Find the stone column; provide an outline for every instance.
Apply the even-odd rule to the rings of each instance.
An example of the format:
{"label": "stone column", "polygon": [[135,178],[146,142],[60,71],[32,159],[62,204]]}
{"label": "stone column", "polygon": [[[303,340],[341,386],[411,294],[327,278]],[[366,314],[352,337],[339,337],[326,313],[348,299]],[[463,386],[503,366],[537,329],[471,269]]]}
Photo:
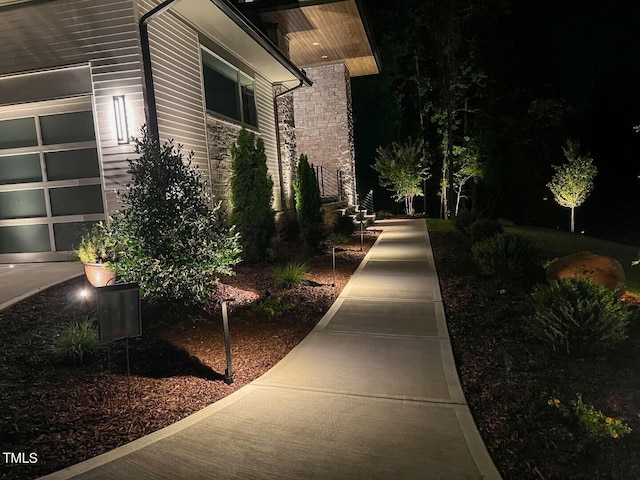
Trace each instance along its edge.
{"label": "stone column", "polygon": [[[283,194],[284,206],[286,210],[293,210],[295,207],[294,203],[293,182],[295,175],[298,160],[296,140],[295,122],[293,93],[288,93],[281,96],[276,99],[277,104],[278,126],[278,136],[281,178],[281,186]],[[276,95],[285,90],[283,86],[276,86],[273,91]]]}

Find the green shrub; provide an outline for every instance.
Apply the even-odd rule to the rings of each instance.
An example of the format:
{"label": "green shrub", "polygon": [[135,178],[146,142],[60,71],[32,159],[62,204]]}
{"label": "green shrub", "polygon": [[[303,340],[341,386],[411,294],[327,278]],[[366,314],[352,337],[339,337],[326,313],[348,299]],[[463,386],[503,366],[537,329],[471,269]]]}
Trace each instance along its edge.
{"label": "green shrub", "polygon": [[350,236],[337,233],[335,233],[331,235],[330,239],[333,244],[338,245],[342,245],[349,244],[351,240]]}
{"label": "green shrub", "polygon": [[470,235],[469,229],[473,223],[478,220],[478,214],[474,211],[466,210],[462,210],[454,217],[454,225],[456,230],[466,235]]}
{"label": "green shrub", "polygon": [[298,262],[289,262],[286,264],[275,268],[273,272],[273,278],[276,285],[281,288],[289,288],[301,284],[308,272],[308,268],[306,263]]}
{"label": "green shrub", "polygon": [[93,352],[98,345],[99,341],[97,329],[93,326],[93,322],[88,318],[80,322],[76,321],[66,324],[62,330],[55,336],[53,346],[53,352],[57,357],[62,358],[70,357],[75,365],[76,359],[81,364],[83,363],[85,354]]}
{"label": "green shrub", "polygon": [[473,260],[482,275],[491,276],[496,276],[500,278],[517,278],[533,272],[536,267],[540,268],[538,261],[539,255],[533,242],[518,235],[495,235],[473,244],[471,252]]}
{"label": "green shrub", "polygon": [[489,219],[478,219],[470,225],[468,229],[468,233],[472,240],[475,242],[481,241],[496,235],[503,233],[502,227],[497,221]]}
{"label": "green shrub", "polygon": [[349,236],[355,231],[355,226],[351,217],[347,215],[342,215],[337,217],[336,221],[333,227],[333,233],[338,234]]}
{"label": "green shrub", "polygon": [[387,210],[381,210],[377,212],[376,213],[376,218],[380,220],[387,219],[393,217],[393,213]]}
{"label": "green shrub", "polygon": [[239,262],[241,249],[238,235],[233,227],[229,227],[219,203],[212,208],[205,184],[196,168],[191,165],[193,153],[189,154],[185,163],[180,146],[175,149],[171,140],[161,145],[142,128],[142,139],[136,140],[135,148],[139,158],[128,161],[131,180],[124,192],[118,192],[123,207],[114,214],[111,229],[117,237],[120,248],[114,267],[122,280],[138,282],[145,296],[161,300],[177,301],[187,305],[199,305],[207,302],[220,274],[233,274],[232,266]]}
{"label": "green shrub", "polygon": [[313,251],[319,250],[322,241],[324,237],[324,228],[321,210],[321,198],[314,168],[309,164],[307,156],[303,154],[300,157],[297,169],[297,176],[293,184],[295,195],[296,205],[302,238],[309,249]]}
{"label": "green shrub", "polygon": [[230,202],[232,206],[230,221],[237,229],[240,234],[243,251],[243,260],[248,263],[255,263],[264,259],[266,250],[270,247],[272,237],[275,231],[275,214],[272,208],[273,194],[273,182],[268,173],[266,157],[263,140],[243,128],[239,133],[236,143],[232,145],[230,150],[232,158],[231,168],[232,172],[230,183]]}
{"label": "green shrub", "polygon": [[612,291],[603,286],[595,285],[588,278],[575,277],[559,282],[555,281],[548,285],[536,285],[531,296],[535,312],[528,320],[528,325],[532,334],[540,339],[548,341],[555,348],[562,348],[567,352],[592,353],[606,350],[627,338],[627,327],[631,313],[625,304],[618,299]]}
{"label": "green shrub", "polygon": [[290,214],[286,213],[280,221],[277,226],[277,230],[279,238],[283,241],[288,242],[293,242],[298,240],[300,235],[300,228],[299,223],[295,215]]}
{"label": "green shrub", "polygon": [[270,296],[251,304],[251,311],[270,320],[281,317],[285,313],[295,307],[293,303],[284,301],[282,298],[275,296]]}
{"label": "green shrub", "polygon": [[563,416],[568,417],[575,415],[577,419],[590,434],[602,437],[619,438],[633,431],[629,426],[620,419],[607,416],[590,404],[584,403],[581,394],[576,394],[576,400],[570,401],[571,407],[564,406],[558,398],[553,397],[548,400],[548,404],[559,409]]}
{"label": "green shrub", "polygon": [[102,222],[98,222],[88,231],[81,238],[79,246],[76,252],[81,262],[86,263],[106,263],[115,260],[117,250],[115,237],[112,234]]}

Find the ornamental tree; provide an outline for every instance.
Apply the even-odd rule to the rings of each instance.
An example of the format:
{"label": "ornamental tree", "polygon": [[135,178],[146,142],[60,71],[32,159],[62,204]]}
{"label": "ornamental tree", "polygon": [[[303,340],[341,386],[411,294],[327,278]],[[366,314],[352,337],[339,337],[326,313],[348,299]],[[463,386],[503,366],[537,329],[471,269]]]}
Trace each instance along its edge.
{"label": "ornamental tree", "polygon": [[131,180],[124,191],[117,192],[123,206],[114,214],[110,227],[118,242],[118,258],[113,265],[123,280],[138,282],[144,295],[159,300],[173,300],[188,305],[202,305],[208,301],[220,274],[233,275],[232,267],[240,261],[241,248],[234,227],[229,227],[219,203],[213,205],[197,167],[192,167],[193,152],[189,153],[185,163],[180,144],[176,148],[170,139],[161,145],[143,126],[142,138],[136,140],[135,150],[139,157],[128,161]]}
{"label": "ornamental tree", "polygon": [[271,244],[271,239],[275,231],[275,213],[272,207],[273,195],[273,181],[268,173],[267,162],[263,140],[243,128],[239,133],[237,140],[231,147],[232,162],[231,166],[232,174],[230,182],[230,202],[232,206],[230,222],[235,225],[240,234],[243,251],[243,259],[249,263],[259,262],[264,258]]}
{"label": "ornamental tree", "polygon": [[579,142],[574,140],[568,140],[566,146],[563,150],[567,163],[557,165],[553,165],[555,172],[550,183],[547,184],[554,196],[555,201],[562,206],[571,209],[571,232],[575,231],[575,209],[583,203],[594,188],[594,179],[597,173],[597,169],[591,157],[579,153]]}
{"label": "ornamental tree", "polygon": [[400,143],[394,142],[386,148],[378,147],[376,161],[372,168],[378,172],[380,185],[394,193],[393,198],[398,202],[405,201],[405,212],[409,215],[414,215],[413,200],[416,196],[422,196],[421,182],[430,176],[429,168],[430,164],[427,158],[422,140],[413,141],[409,138],[406,143]]}

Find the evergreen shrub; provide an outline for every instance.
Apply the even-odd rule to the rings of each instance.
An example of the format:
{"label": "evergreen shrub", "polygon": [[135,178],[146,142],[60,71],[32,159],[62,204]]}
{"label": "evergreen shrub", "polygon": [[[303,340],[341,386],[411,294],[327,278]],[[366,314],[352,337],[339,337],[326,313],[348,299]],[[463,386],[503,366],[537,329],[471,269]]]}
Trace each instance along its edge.
{"label": "evergreen shrub", "polygon": [[495,235],[502,234],[503,230],[501,225],[497,221],[483,218],[477,220],[470,225],[468,229],[468,234],[474,242],[482,241]]}
{"label": "evergreen shrub", "polygon": [[508,278],[517,278],[528,274],[539,273],[534,271],[542,269],[539,259],[539,254],[533,242],[518,235],[494,235],[473,245],[471,251],[473,260],[482,275],[489,276],[496,276],[503,279]]}
{"label": "evergreen shrub", "polygon": [[324,237],[324,228],[321,210],[321,197],[315,172],[313,168],[309,163],[306,155],[302,154],[300,157],[297,170],[297,177],[293,184],[295,195],[296,210],[298,214],[302,239],[310,250],[317,252]]}
{"label": "evergreen shrub", "polygon": [[617,298],[612,291],[603,286],[593,284],[589,278],[574,277],[560,282],[555,281],[548,285],[541,284],[534,287],[531,297],[535,311],[528,319],[528,326],[533,335],[550,343],[554,349],[562,349],[569,353],[594,353],[606,350],[625,340],[628,336],[627,329],[631,313],[627,306]]}
{"label": "evergreen shrub", "polygon": [[111,229],[119,244],[118,260],[112,264],[121,278],[126,281],[138,282],[145,297],[151,297],[158,301],[176,301],[186,305],[201,305],[208,301],[217,281],[216,274],[233,275],[232,267],[239,262],[241,249],[238,235],[233,227],[229,227],[219,203],[213,206],[204,182],[196,168],[191,165],[193,151],[184,162],[180,144],[176,149],[170,139],[161,145],[143,126],[141,139],[136,140],[135,150],[139,157],[128,161],[131,180],[124,191],[118,193],[123,207],[113,215]]}
{"label": "evergreen shrub", "polygon": [[476,212],[472,210],[462,210],[454,217],[454,225],[456,230],[466,235],[470,235],[469,229],[473,223],[478,220],[478,216]]}
{"label": "evergreen shrub", "polygon": [[272,208],[273,194],[273,182],[268,173],[267,162],[263,140],[243,128],[239,133],[236,143],[231,148],[232,161],[231,165],[232,175],[230,182],[230,200],[232,207],[230,221],[237,229],[240,234],[243,251],[243,260],[248,263],[255,263],[264,259],[267,251],[271,245],[271,239],[275,231],[275,213]]}

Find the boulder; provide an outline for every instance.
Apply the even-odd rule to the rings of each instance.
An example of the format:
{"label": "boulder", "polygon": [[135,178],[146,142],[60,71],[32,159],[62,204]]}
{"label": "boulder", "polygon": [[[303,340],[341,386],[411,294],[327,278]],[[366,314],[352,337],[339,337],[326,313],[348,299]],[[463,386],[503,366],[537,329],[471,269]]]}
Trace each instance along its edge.
{"label": "boulder", "polygon": [[624,294],[625,288],[625,274],[622,265],[616,260],[610,257],[589,252],[580,252],[553,261],[546,269],[546,276],[548,281],[559,280],[563,280],[577,276],[583,276],[589,278],[595,284],[604,286],[620,295]]}

